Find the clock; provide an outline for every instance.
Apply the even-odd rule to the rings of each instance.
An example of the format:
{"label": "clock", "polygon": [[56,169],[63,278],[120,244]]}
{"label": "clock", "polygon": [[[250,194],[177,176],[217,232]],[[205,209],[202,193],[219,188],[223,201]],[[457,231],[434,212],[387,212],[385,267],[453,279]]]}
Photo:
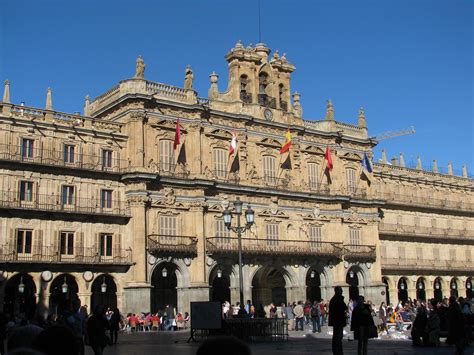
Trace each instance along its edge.
{"label": "clock", "polygon": [[88,282],[92,281],[94,277],[92,272],[90,271],[84,271],[83,275],[82,275],[84,280],[87,282]]}
{"label": "clock", "polygon": [[47,270],[46,270],[41,273],[41,277],[43,281],[47,282],[51,281],[53,276],[51,271]]}
{"label": "clock", "polygon": [[272,120],[273,116],[273,114],[271,110],[267,108],[267,109],[264,110],[264,116],[266,120]]}

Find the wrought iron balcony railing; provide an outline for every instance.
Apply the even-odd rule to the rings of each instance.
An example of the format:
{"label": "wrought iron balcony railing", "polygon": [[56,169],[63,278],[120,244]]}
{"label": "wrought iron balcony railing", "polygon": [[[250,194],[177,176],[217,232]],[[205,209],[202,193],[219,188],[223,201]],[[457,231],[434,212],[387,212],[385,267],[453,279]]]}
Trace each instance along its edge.
{"label": "wrought iron balcony railing", "polygon": [[288,184],[290,183],[290,178],[279,178],[274,176],[268,175],[264,175],[263,178],[262,182],[266,185],[271,187],[288,188]]}
{"label": "wrought iron balcony railing", "polygon": [[116,200],[106,201],[95,199],[72,197],[64,198],[60,196],[33,193],[31,194],[26,193],[22,197],[19,191],[0,191],[0,208],[45,211],[86,214],[110,215],[127,217],[130,216],[130,212],[125,202]]}
{"label": "wrought iron balcony railing", "polygon": [[104,251],[102,256],[100,250],[96,247],[76,247],[72,250],[68,250],[69,254],[61,254],[59,247],[36,245],[32,245],[23,249],[30,252],[24,253],[18,252],[18,248],[7,245],[0,245],[0,261],[14,263],[44,263],[77,264],[94,264],[98,263],[105,264],[128,265],[132,265],[132,258],[131,249],[112,248]]}
{"label": "wrought iron balcony railing", "polygon": [[185,178],[189,177],[190,173],[185,164],[178,164],[162,162],[159,162],[156,167],[157,172],[162,176],[169,176],[176,177]]}
{"label": "wrought iron balcony railing", "polygon": [[447,238],[460,239],[474,239],[474,232],[466,229],[440,228],[431,227],[427,227],[408,225],[404,225],[385,223],[379,223],[379,234],[401,235],[416,236],[431,238],[443,239]]}
{"label": "wrought iron balcony railing", "polygon": [[376,247],[373,245],[363,245],[351,244],[347,244],[343,246],[344,250],[344,259],[348,261],[376,261]]}
{"label": "wrought iron balcony railing", "polygon": [[152,255],[157,257],[180,256],[197,256],[197,238],[189,236],[176,236],[157,234],[149,234],[148,237],[148,252]]}
{"label": "wrought iron balcony railing", "polygon": [[416,206],[423,207],[431,207],[443,209],[460,210],[474,211],[474,203],[465,198],[459,198],[459,200],[449,199],[448,198],[444,199],[435,198],[428,196],[427,197],[408,194],[397,193],[389,192],[379,192],[375,194],[377,194],[380,198],[385,200],[390,203],[402,205]]}
{"label": "wrought iron balcony railing", "polygon": [[252,101],[252,96],[251,94],[246,92],[247,91],[241,91],[240,94],[240,99],[245,103],[251,103]]}
{"label": "wrought iron balcony railing", "polygon": [[[332,242],[325,242],[294,240],[252,239],[254,238],[242,238],[242,252],[247,255],[275,255],[298,256],[316,256],[341,259],[342,255],[342,243]],[[238,238],[230,238],[212,237],[206,238],[207,252],[210,254],[236,254],[238,251]]]}
{"label": "wrought iron balcony railing", "polygon": [[39,148],[33,148],[29,147],[24,149],[20,146],[4,144],[0,144],[0,160],[20,162],[25,164],[29,164],[64,167],[65,168],[116,173],[125,172],[128,168],[128,163],[126,160],[111,158],[107,156],[97,155],[90,155],[81,153],[77,151],[69,152]]}
{"label": "wrought iron balcony railing", "polygon": [[399,271],[404,270],[411,271],[415,270],[422,271],[428,271],[432,270],[449,272],[450,271],[465,271],[470,272],[474,271],[474,262],[470,260],[461,261],[461,260],[418,259],[406,258],[381,258],[381,267],[385,270],[397,270]]}
{"label": "wrought iron balcony railing", "polygon": [[275,109],[276,107],[276,99],[273,97],[269,96],[266,94],[258,94],[258,101],[259,105],[266,107],[273,108]]}

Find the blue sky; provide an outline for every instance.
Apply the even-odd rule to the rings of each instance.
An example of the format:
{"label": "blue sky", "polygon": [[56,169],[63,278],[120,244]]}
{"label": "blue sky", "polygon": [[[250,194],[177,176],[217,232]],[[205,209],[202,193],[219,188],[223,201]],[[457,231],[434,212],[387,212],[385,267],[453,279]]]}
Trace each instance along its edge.
{"label": "blue sky", "polygon": [[[435,158],[440,167],[446,167],[449,160],[453,162],[454,170],[460,172],[462,164],[467,164],[470,173],[474,172],[473,119],[473,46],[474,2],[470,0],[415,0],[305,1],[261,0],[261,39],[272,49],[287,53],[287,57],[297,68],[292,77],[292,91],[300,91],[305,120],[324,118],[326,99],[333,99],[336,120],[356,124],[359,106],[364,106],[370,135],[415,125],[417,133],[381,141],[375,149],[375,157],[379,159],[381,148],[386,148],[389,158],[403,152],[407,163],[416,163],[417,154],[421,156],[424,167],[429,168]],[[11,83],[11,98],[13,102],[25,101],[27,105],[44,107],[47,87],[52,87],[54,109],[68,112],[82,111],[84,95],[97,96],[123,79],[133,76],[136,56],[142,54],[147,65],[145,76],[150,80],[182,86],[185,66],[189,63],[193,67],[195,79],[194,85],[200,96],[207,96],[210,74],[214,69],[219,75],[219,89],[224,90],[227,84],[227,64],[223,56],[240,38],[245,45],[258,42],[258,1],[188,0],[150,1],[140,0],[96,1],[92,0],[68,1],[3,0],[0,4],[0,80],[9,79]]]}

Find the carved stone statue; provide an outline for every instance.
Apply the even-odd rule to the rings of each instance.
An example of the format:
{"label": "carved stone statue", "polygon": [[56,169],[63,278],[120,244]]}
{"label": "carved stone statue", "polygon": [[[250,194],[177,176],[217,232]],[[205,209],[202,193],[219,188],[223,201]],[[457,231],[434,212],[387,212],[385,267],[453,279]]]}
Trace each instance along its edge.
{"label": "carved stone statue", "polygon": [[193,88],[193,73],[192,69],[190,65],[187,65],[186,68],[185,72],[185,76],[184,89],[188,90],[192,90]]}
{"label": "carved stone statue", "polygon": [[140,54],[136,60],[136,69],[135,78],[139,78],[143,79],[146,65],[145,64],[142,56]]}

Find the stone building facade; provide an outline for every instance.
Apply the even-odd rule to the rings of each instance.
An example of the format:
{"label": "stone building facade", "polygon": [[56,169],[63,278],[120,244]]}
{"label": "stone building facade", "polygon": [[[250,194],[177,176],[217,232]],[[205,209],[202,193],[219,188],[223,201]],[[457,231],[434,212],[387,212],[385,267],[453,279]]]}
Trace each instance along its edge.
{"label": "stone building facade", "polygon": [[[299,93],[290,94],[290,77],[295,68],[287,59],[262,44],[245,47],[239,42],[226,55],[230,71],[227,90],[219,91],[217,74],[211,73],[208,98],[200,98],[193,89],[193,70],[187,66],[183,88],[146,80],[144,58],[138,57],[135,74],[91,101],[87,96],[83,115],[54,111],[51,92],[48,88],[45,110],[10,101],[10,84],[6,80],[0,115],[0,300],[7,312],[59,312],[78,297],[84,304],[117,306],[124,312],[155,311],[170,303],[182,311],[188,311],[191,300],[239,300],[237,236],[225,228],[221,213],[239,197],[255,211],[255,224],[242,235],[244,298],[262,304],[332,297],[332,288],[339,284],[352,297],[359,293],[376,303],[407,298],[442,297],[453,293],[471,296],[474,246],[474,186],[471,178],[403,166],[403,160],[396,164],[375,163],[371,174],[361,167],[365,153],[371,160],[376,141],[369,137],[363,108],[359,111],[358,126],[336,120],[333,104],[328,100],[326,117],[319,120],[304,120]],[[292,134],[290,151],[279,154],[288,129]],[[230,142],[235,134],[237,149],[229,155]],[[333,163],[329,170],[328,149]]]}

